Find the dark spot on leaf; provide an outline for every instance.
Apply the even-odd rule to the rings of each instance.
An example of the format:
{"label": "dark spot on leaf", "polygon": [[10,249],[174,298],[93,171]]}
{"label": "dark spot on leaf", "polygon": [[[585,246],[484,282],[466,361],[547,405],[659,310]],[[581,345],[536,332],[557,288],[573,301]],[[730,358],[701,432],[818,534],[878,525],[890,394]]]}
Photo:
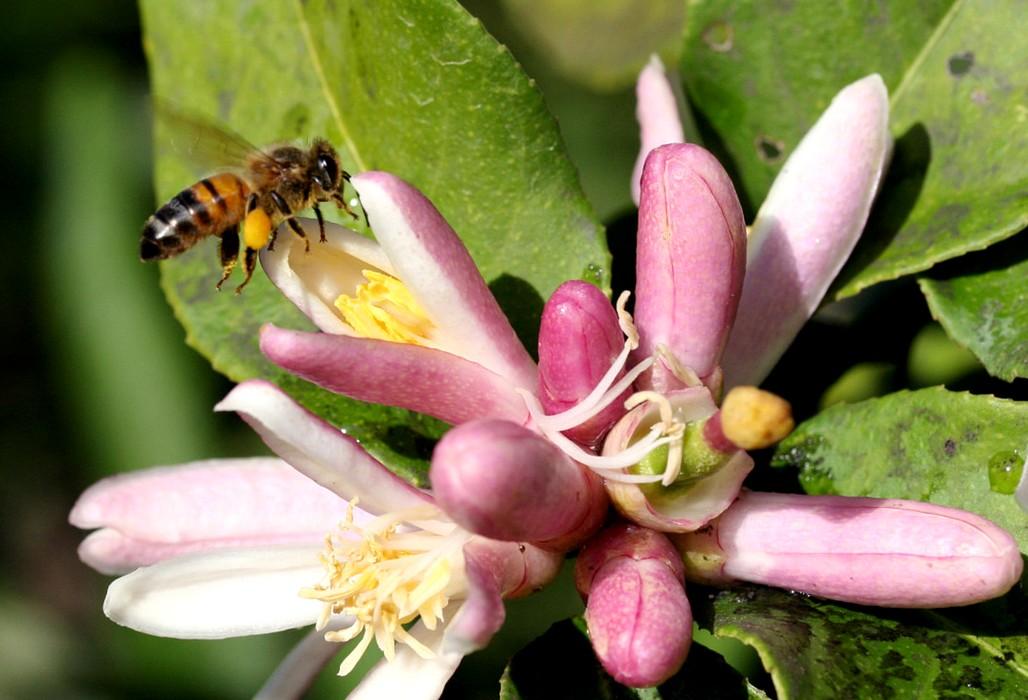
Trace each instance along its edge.
{"label": "dark spot on leaf", "polygon": [[772,164],[780,161],[784,155],[785,147],[783,142],[762,135],[756,139],[756,146],[758,157],[766,163]]}
{"label": "dark spot on leaf", "polygon": [[724,21],[719,20],[712,23],[705,28],[702,33],[702,39],[707,46],[712,50],[716,52],[723,53],[730,51],[733,47],[734,43],[734,31],[733,26]]}
{"label": "dark spot on leaf", "polygon": [[955,442],[951,439],[947,439],[944,444],[944,450],[947,456],[951,457],[955,454],[957,446]]}
{"label": "dark spot on leaf", "polygon": [[974,64],[974,53],[970,51],[955,54],[948,59],[948,69],[950,74],[955,77],[961,76],[967,73]]}

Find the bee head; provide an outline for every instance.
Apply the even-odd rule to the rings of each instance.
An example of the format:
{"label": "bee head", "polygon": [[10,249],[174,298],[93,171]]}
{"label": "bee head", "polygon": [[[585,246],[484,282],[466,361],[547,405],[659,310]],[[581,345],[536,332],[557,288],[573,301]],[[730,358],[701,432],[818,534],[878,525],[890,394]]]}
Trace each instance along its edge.
{"label": "bee head", "polygon": [[315,183],[325,192],[330,193],[339,191],[341,184],[341,178],[349,180],[349,175],[342,170],[339,164],[339,158],[337,153],[331,145],[324,141],[319,140],[314,146],[315,156],[311,176]]}

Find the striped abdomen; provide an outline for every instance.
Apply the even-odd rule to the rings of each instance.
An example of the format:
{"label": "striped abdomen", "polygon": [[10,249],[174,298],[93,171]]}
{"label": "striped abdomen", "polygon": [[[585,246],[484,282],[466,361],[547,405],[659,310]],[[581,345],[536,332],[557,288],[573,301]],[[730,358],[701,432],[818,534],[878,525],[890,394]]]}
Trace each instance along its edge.
{"label": "striped abdomen", "polygon": [[190,248],[205,236],[218,235],[235,226],[244,218],[246,201],[251,189],[240,177],[231,173],[222,173],[207,178],[180,192],[153,214],[145,223],[140,244],[140,257],[145,261],[172,257]]}

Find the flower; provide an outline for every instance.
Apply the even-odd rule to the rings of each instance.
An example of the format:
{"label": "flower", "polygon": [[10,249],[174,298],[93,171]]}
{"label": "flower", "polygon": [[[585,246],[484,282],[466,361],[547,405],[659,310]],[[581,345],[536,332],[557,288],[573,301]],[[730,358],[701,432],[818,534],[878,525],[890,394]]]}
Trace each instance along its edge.
{"label": "flower", "polygon": [[[404,697],[436,697],[464,654],[483,646],[503,622],[502,596],[526,595],[556,574],[560,557],[525,543],[491,541],[460,529],[436,506],[431,496],[397,478],[344,434],[301,408],[274,386],[262,381],[250,381],[237,386],[216,408],[237,411],[284,460],[240,460],[205,462],[116,477],[96,484],[82,495],[69,517],[76,526],[101,529],[84,540],[82,559],[104,572],[121,572],[142,566],[111,583],[103,610],[114,621],[149,634],[187,638],[216,638],[264,633],[315,623],[328,642],[362,638],[340,669],[348,672],[374,639],[388,660],[371,672],[351,697],[381,697],[387,688],[406,687]],[[302,687],[318,669],[304,654],[293,654],[273,678],[269,687]],[[314,656],[327,661],[329,655],[321,651]],[[320,646],[309,639],[300,644]]]}
{"label": "flower", "polygon": [[351,178],[376,236],[375,242],[341,227],[326,224],[326,244],[312,246],[308,255],[298,237],[282,237],[274,249],[262,251],[262,267],[280,290],[324,332],[310,333],[265,326],[260,337],[261,350],[276,364],[332,391],[364,401],[402,407],[431,415],[454,425],[478,418],[500,418],[524,424],[528,414],[515,389],[536,390],[536,366],[520,343],[459,238],[435,207],[411,185],[386,172],[365,172]]}
{"label": "flower", "polygon": [[908,500],[743,492],[735,503],[708,526],[696,532],[671,536],[683,554],[688,578],[709,585],[726,586],[741,580],[771,585],[844,602],[887,607],[932,608],[967,605],[1004,595],[1020,578],[1023,564],[1017,544],[1008,532],[986,519],[962,510]]}
{"label": "flower", "polygon": [[619,682],[632,687],[656,686],[675,674],[685,661],[691,641],[692,615],[684,587],[684,569],[680,555],[665,535],[649,529],[621,522],[610,526],[586,545],[576,561],[575,576],[576,586],[586,602],[585,616],[593,646],[604,668]]}

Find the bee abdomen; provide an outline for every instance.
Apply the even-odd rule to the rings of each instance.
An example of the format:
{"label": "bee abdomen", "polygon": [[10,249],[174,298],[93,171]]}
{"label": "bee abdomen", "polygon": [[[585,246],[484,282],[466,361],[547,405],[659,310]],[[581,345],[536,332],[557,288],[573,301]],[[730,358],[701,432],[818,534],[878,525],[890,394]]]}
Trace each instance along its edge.
{"label": "bee abdomen", "polygon": [[245,203],[251,189],[242,179],[232,173],[222,173],[205,179],[180,192],[159,209],[149,218],[144,226],[140,243],[140,258],[145,261],[172,257],[187,250],[208,235],[219,235],[228,229],[237,226],[245,214]]}

